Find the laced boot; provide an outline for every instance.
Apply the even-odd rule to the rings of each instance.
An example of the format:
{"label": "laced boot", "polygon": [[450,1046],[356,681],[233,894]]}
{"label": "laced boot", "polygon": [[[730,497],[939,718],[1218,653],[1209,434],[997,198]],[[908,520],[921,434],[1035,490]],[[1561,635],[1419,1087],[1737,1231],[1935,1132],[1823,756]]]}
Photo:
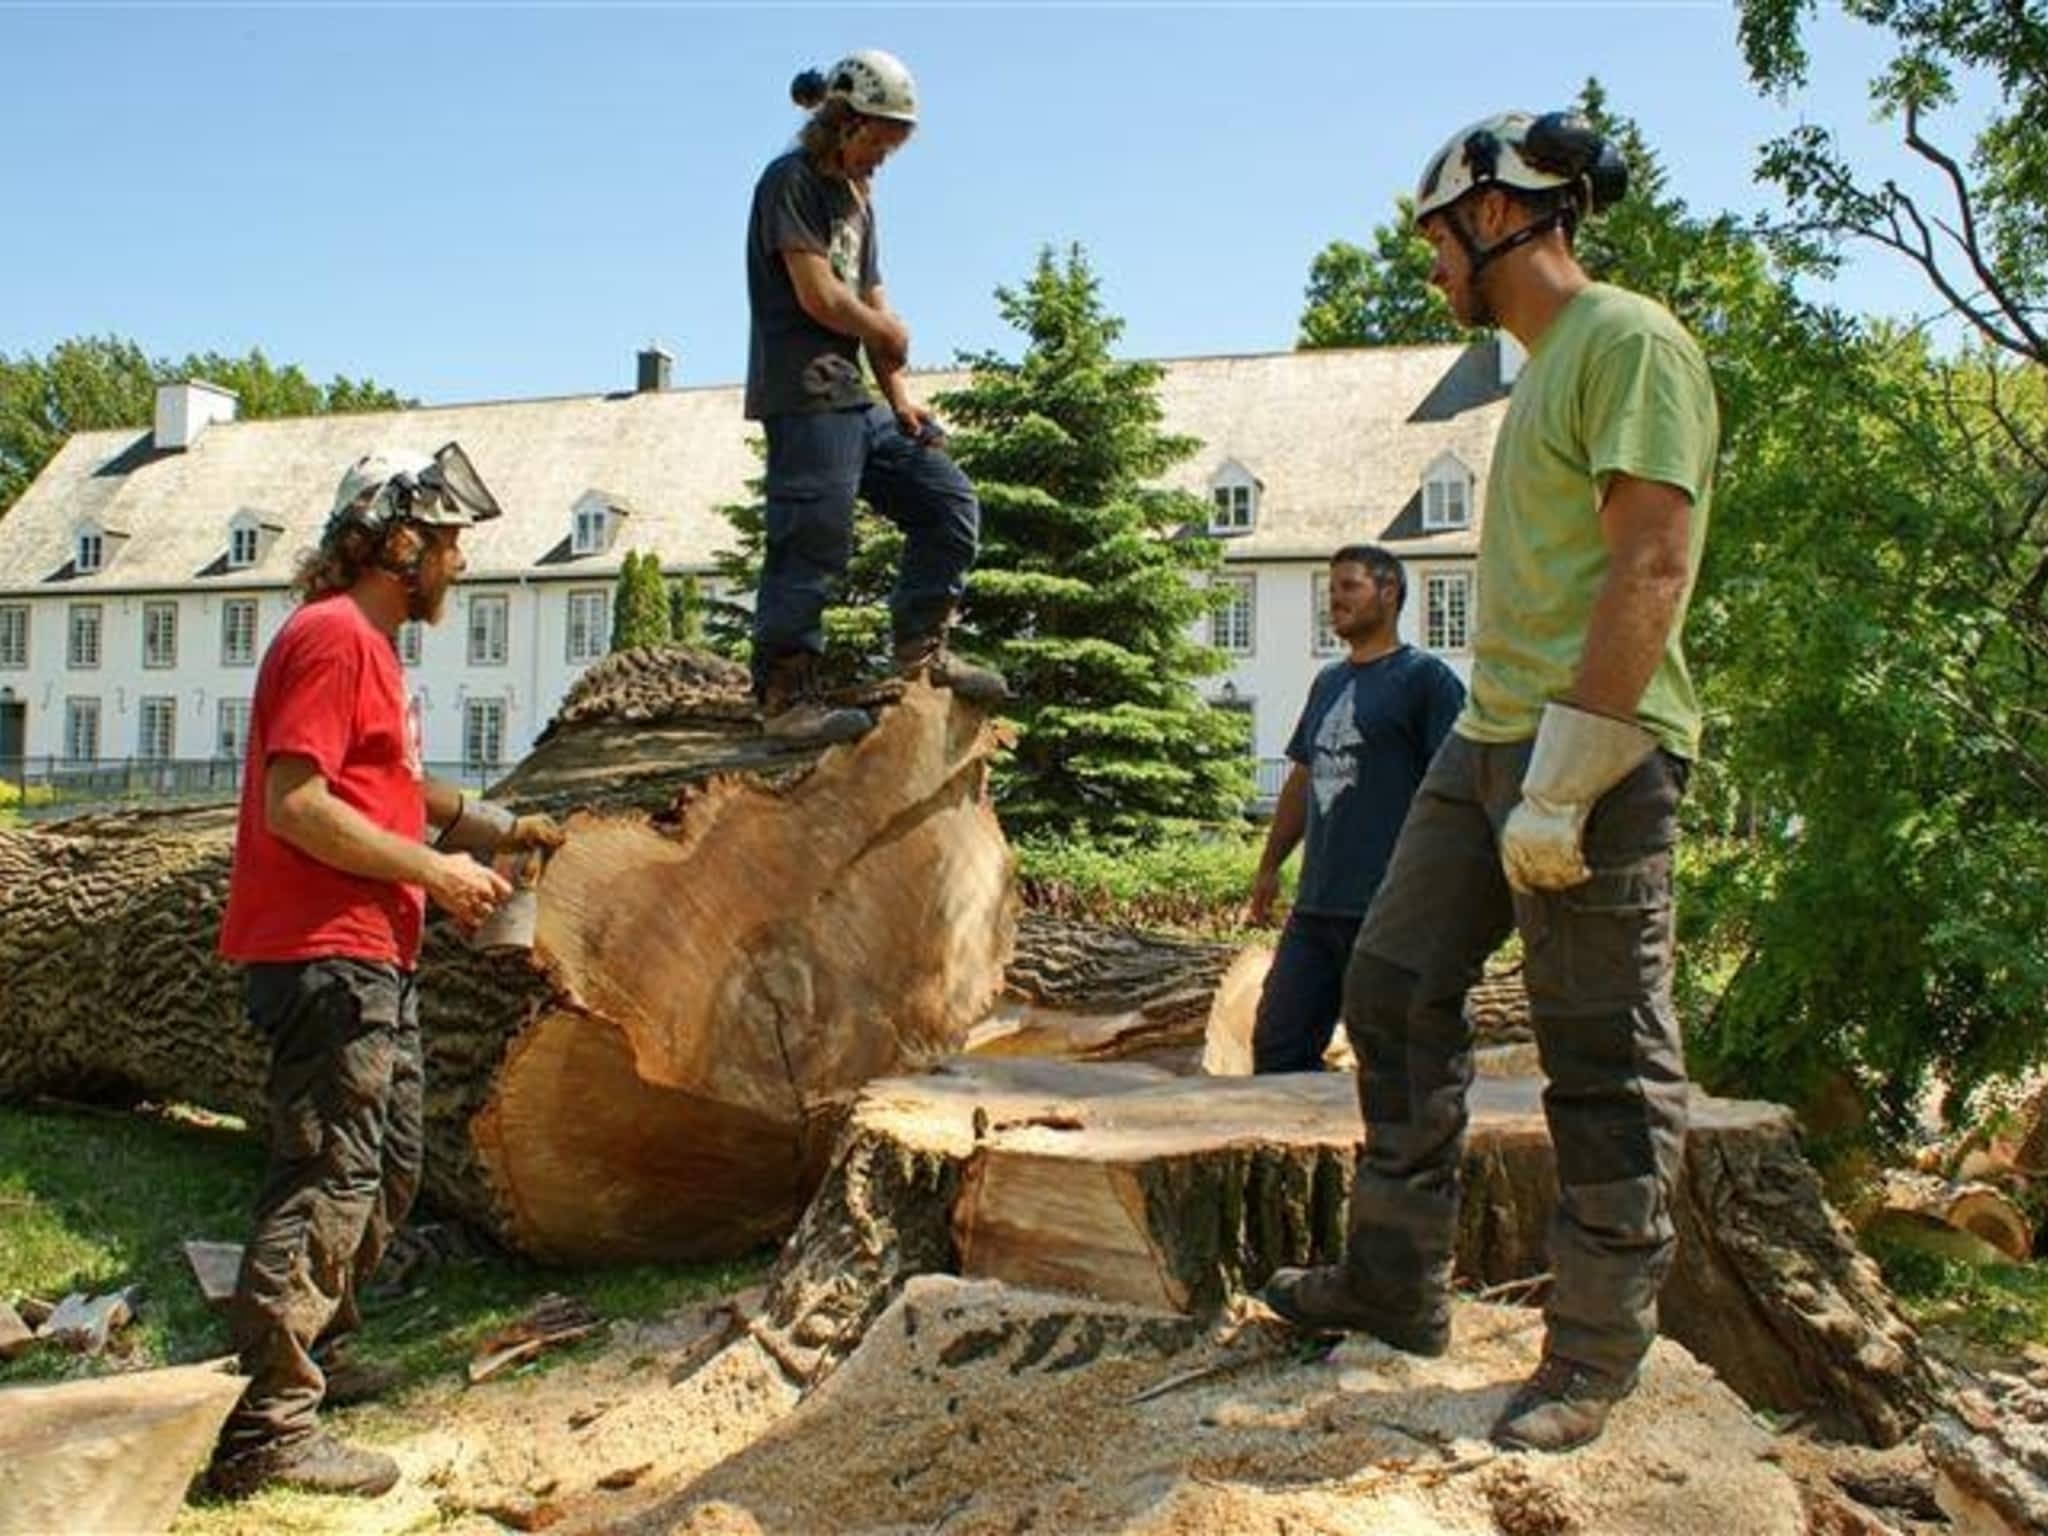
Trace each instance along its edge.
{"label": "laced boot", "polygon": [[267,1486],[282,1486],[312,1493],[375,1498],[385,1494],[398,1482],[399,1465],[387,1454],[354,1446],[324,1432],[316,1432],[281,1446],[263,1446],[216,1462],[207,1481],[212,1492],[231,1498],[243,1498]]}
{"label": "laced boot", "polygon": [[1558,1356],[1546,1354],[1535,1372],[1509,1399],[1492,1429],[1490,1438],[1503,1448],[1555,1453],[1586,1445],[1600,1436],[1615,1405],[1633,1391],[1639,1378],[1636,1372],[1624,1378]]}
{"label": "laced boot", "polygon": [[1000,672],[965,661],[952,653],[945,643],[942,632],[916,638],[897,641],[894,652],[896,670],[901,677],[913,680],[920,676],[928,677],[933,686],[950,689],[967,701],[983,708],[992,708],[1007,702],[1011,695],[1006,681]]}
{"label": "laced boot", "polygon": [[1450,1332],[1448,1309],[1442,1305],[1417,1313],[1401,1312],[1370,1302],[1358,1294],[1344,1265],[1338,1264],[1307,1268],[1282,1268],[1273,1272],[1258,1297],[1281,1318],[1306,1331],[1362,1332],[1406,1353],[1434,1357],[1447,1353]]}
{"label": "laced boot", "polygon": [[800,747],[819,746],[852,740],[866,733],[874,725],[874,717],[865,709],[832,705],[818,696],[815,678],[815,657],[800,652],[770,661],[760,699],[764,734],[787,745]]}

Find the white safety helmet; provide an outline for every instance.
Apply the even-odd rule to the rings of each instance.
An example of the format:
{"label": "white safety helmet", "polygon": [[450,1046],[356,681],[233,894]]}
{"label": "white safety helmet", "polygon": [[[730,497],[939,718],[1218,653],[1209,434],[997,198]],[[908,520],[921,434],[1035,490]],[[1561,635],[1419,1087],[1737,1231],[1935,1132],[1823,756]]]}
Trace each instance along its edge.
{"label": "white safety helmet", "polygon": [[1572,219],[1609,207],[1626,192],[1627,168],[1619,153],[1581,114],[1569,113],[1534,114],[1512,110],[1490,116],[1458,132],[1428,161],[1418,182],[1415,197],[1415,217],[1420,220],[1441,212],[1474,190],[1493,185],[1531,192],[1577,187]]}
{"label": "white safety helmet", "polygon": [[463,528],[495,518],[502,510],[459,444],[450,442],[431,456],[399,448],[365,455],[349,468],[338,485],[328,524],[331,533],[349,522],[377,532],[400,520],[431,526]]}
{"label": "white safety helmet", "polygon": [[880,49],[863,49],[848,55],[833,66],[826,76],[826,96],[845,99],[853,109],[866,116],[888,119],[914,125],[917,120],[916,88],[912,75],[900,59]]}

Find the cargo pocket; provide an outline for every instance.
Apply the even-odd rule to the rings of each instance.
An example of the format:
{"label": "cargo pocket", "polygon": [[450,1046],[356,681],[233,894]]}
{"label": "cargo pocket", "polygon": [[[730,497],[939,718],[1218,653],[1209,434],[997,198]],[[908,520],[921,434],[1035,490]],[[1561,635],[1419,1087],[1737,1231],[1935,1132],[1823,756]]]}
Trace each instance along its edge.
{"label": "cargo pocket", "polygon": [[1667,985],[1672,959],[1673,912],[1670,851],[1663,851],[1630,865],[1595,871],[1588,881],[1557,894],[1550,907],[1545,944],[1558,983],[1576,1006],[1626,1004],[1653,996]]}

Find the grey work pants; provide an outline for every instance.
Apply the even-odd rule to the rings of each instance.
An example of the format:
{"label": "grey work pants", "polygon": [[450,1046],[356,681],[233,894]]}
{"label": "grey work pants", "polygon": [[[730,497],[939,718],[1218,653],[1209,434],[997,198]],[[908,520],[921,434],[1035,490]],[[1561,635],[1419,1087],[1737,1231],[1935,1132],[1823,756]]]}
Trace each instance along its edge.
{"label": "grey work pants", "polygon": [[1356,1292],[1397,1313],[1418,1317],[1441,1308],[1449,1281],[1458,1221],[1459,1173],[1472,1071],[1472,1036],[1463,1011],[1465,993],[1511,927],[1520,932],[1561,1192],[1548,1237],[1554,1282],[1546,1308],[1549,1351],[1621,1377],[1634,1370],[1656,1333],[1656,1299],[1675,1245],[1669,1201],[1683,1151],[1688,1088],[1670,988],[1673,957],[1672,862],[1686,762],[1656,751],[1594,806],[1584,835],[1591,880],[1562,892],[1512,893],[1501,870],[1497,835],[1517,800],[1532,744],[1483,744],[1448,736],[1418,791],[1347,971],[1345,1018],[1359,1062],[1359,1093],[1367,1132],[1354,1192],[1346,1263]]}

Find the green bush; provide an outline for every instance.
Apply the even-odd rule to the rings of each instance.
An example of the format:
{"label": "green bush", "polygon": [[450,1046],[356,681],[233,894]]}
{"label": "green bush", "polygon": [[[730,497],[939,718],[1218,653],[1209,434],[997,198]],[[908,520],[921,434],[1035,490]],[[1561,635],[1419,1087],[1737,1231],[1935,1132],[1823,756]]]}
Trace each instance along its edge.
{"label": "green bush", "polygon": [[1051,837],[1028,837],[1016,841],[1020,888],[1028,908],[1051,915],[1117,925],[1180,929],[1220,936],[1239,931],[1264,835],[1263,829],[1223,825],[1194,827],[1151,844],[1122,846]]}

